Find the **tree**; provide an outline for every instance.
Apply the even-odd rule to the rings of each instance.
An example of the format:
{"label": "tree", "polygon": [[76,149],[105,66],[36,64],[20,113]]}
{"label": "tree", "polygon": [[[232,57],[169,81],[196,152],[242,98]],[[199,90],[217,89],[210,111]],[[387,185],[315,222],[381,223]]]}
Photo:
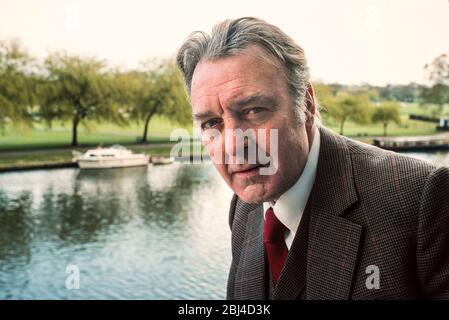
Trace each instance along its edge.
{"label": "tree", "polygon": [[130,106],[130,118],[139,122],[143,120],[144,124],[143,132],[141,142],[148,142],[148,129],[151,119],[156,115],[162,115],[173,121],[182,124],[188,123],[191,119],[191,109],[186,95],[182,78],[176,66],[172,63],[164,60],[165,61],[151,61],[144,63],[142,71],[129,73],[121,76],[123,85],[123,79],[127,79],[125,86],[128,90],[122,90],[125,94]]}
{"label": "tree", "polygon": [[449,54],[442,54],[433,60],[432,63],[425,65],[425,69],[428,78],[433,85],[429,87],[422,87],[420,91],[420,105],[425,106],[428,104],[434,104],[438,107],[432,111],[433,116],[435,116],[442,113],[444,105],[449,102]]}
{"label": "tree", "polygon": [[48,73],[47,81],[44,87],[45,95],[45,101],[41,102],[42,114],[50,121],[54,118],[71,120],[72,124],[72,146],[78,145],[78,126],[85,120],[93,120],[98,122],[106,120],[121,124],[126,122],[119,109],[114,98],[114,83],[112,75],[108,72],[106,62],[92,58],[83,58],[75,55],[59,54],[53,54],[48,57],[45,62],[45,66]]}
{"label": "tree", "polygon": [[34,90],[34,61],[18,41],[14,40],[8,41],[0,41],[0,128],[3,132],[7,123],[17,126],[23,125],[32,126],[32,115],[31,110],[36,102],[36,98]]}
{"label": "tree", "polygon": [[372,121],[375,123],[383,123],[383,135],[386,136],[387,134],[387,127],[390,122],[393,122],[399,124],[400,122],[400,105],[396,102],[385,102],[375,107],[372,117]]}
{"label": "tree", "polygon": [[319,105],[321,108],[320,116],[323,121],[327,122],[329,119],[329,114],[327,111],[329,107],[331,107],[334,102],[334,98],[333,88],[330,86],[323,83],[316,82],[313,85],[317,101],[318,101]]}
{"label": "tree", "polygon": [[426,64],[424,67],[427,74],[428,79],[433,83],[438,84],[444,84],[449,85],[449,53],[444,53],[439,56],[433,60],[431,64]]}
{"label": "tree", "polygon": [[333,104],[328,107],[329,116],[331,117],[340,124],[340,134],[343,135],[344,131],[344,126],[347,120],[350,120],[358,124],[364,124],[368,122],[370,118],[371,106],[368,96],[362,94],[356,95],[351,94],[347,92],[339,92],[335,98]]}
{"label": "tree", "polygon": [[437,83],[430,87],[422,86],[420,92],[420,107],[427,107],[432,104],[437,107],[431,109],[432,116],[436,117],[437,116],[442,114],[444,105],[449,102],[449,86],[442,83]]}

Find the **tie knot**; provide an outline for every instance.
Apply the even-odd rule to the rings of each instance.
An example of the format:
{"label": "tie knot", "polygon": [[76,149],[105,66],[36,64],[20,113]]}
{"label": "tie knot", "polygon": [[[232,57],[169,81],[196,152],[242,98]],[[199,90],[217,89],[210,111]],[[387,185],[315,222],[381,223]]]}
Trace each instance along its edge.
{"label": "tie knot", "polygon": [[264,229],[264,242],[266,243],[273,242],[277,242],[284,241],[284,237],[286,229],[285,225],[277,218],[272,207],[270,207],[266,212],[265,216]]}

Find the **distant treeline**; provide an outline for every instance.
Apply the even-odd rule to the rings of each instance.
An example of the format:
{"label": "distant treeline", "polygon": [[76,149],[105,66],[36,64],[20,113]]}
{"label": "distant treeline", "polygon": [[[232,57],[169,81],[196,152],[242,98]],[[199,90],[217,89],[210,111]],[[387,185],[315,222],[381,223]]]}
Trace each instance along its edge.
{"label": "distant treeline", "polygon": [[[191,109],[184,87],[182,77],[171,59],[151,59],[142,63],[140,67],[132,70],[115,67],[98,58],[81,56],[62,52],[52,53],[41,61],[30,55],[20,42],[15,40],[0,41],[0,131],[4,131],[7,126],[27,126],[32,127],[34,123],[46,123],[50,128],[54,121],[69,121],[72,125],[72,145],[78,145],[78,127],[83,121],[110,122],[121,125],[125,125],[134,122],[142,123],[142,143],[147,141],[148,124],[154,115],[161,115],[181,124],[188,124],[191,120]],[[449,60],[447,54],[443,54],[424,67],[432,86],[425,86],[412,83],[408,85],[390,85],[383,87],[366,85],[354,86],[314,83],[320,103],[324,108],[322,115],[324,119],[330,118],[340,124],[340,133],[343,133],[345,122],[349,120],[360,124],[371,122],[383,124],[385,134],[389,122],[400,122],[398,102],[416,102],[425,107],[433,108],[433,115],[441,114],[444,104],[449,103]]]}
{"label": "distant treeline", "polygon": [[389,84],[385,86],[375,86],[367,84],[359,85],[347,85],[332,83],[327,85],[331,87],[333,92],[344,91],[353,92],[368,91],[372,90],[376,92],[376,96],[378,101],[396,101],[408,103],[418,103],[425,102],[422,98],[422,93],[424,90],[432,88],[432,86],[427,86],[415,83],[414,82],[404,85],[395,85]]}
{"label": "distant treeline", "polygon": [[368,84],[360,85],[354,85],[350,86],[341,84],[328,84],[334,92],[343,91],[355,92],[375,90],[376,94],[376,98],[380,101],[384,101],[391,100],[408,103],[419,102],[420,91],[423,86],[416,83],[410,83],[406,85],[393,85],[389,84],[385,86],[373,86]]}
{"label": "distant treeline", "polygon": [[437,57],[431,63],[424,65],[424,71],[431,85],[425,85],[414,83],[413,82],[405,85],[399,85],[389,84],[385,86],[374,86],[369,84],[355,85],[350,86],[342,84],[326,84],[331,88],[331,92],[335,94],[340,91],[357,93],[364,92],[371,96],[372,100],[379,102],[382,101],[396,101],[408,103],[418,103],[423,106],[430,105],[435,105],[441,108],[444,104],[449,103],[449,54],[445,53]]}

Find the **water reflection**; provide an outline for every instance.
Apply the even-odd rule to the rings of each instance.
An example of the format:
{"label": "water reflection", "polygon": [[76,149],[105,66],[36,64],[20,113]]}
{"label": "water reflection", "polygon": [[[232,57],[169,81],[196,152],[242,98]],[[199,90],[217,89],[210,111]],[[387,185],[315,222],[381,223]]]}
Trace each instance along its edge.
{"label": "water reflection", "polygon": [[[189,165],[175,164],[170,166],[90,171],[72,169],[0,174],[0,298],[100,299],[117,298],[129,299],[188,298],[223,298],[230,256],[229,247],[229,232],[227,228],[227,210],[231,194],[210,165]],[[77,264],[81,271],[81,289],[69,291],[65,287],[65,269],[68,264]]]}
{"label": "water reflection", "polygon": [[[0,174],[0,299],[213,299],[224,298],[228,268],[230,263],[230,234],[227,224],[227,214],[231,193],[211,164],[185,165],[179,163],[167,166],[88,171],[69,169],[8,173]],[[65,286],[66,268],[68,264],[76,264],[81,270],[81,290],[67,290]],[[411,153],[407,154],[443,165],[449,165],[448,153]]]}

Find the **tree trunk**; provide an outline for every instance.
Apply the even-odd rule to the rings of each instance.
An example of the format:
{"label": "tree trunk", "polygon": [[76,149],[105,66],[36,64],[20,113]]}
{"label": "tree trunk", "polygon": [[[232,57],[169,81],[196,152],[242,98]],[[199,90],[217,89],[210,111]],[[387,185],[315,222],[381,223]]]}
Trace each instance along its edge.
{"label": "tree trunk", "polygon": [[77,146],[78,144],[77,133],[77,129],[79,122],[79,116],[76,114],[73,119],[72,122],[72,141],[71,146]]}
{"label": "tree trunk", "polygon": [[386,122],[383,124],[384,134],[383,134],[385,138],[387,135],[387,127],[388,123]]}
{"label": "tree trunk", "polygon": [[154,114],[154,112],[150,112],[147,116],[145,120],[144,132],[143,133],[142,139],[142,143],[147,143],[147,140],[148,126],[151,119]]}
{"label": "tree trunk", "polygon": [[340,125],[340,135],[343,135],[343,131],[344,125],[346,118],[347,117],[344,117],[341,122]]}

